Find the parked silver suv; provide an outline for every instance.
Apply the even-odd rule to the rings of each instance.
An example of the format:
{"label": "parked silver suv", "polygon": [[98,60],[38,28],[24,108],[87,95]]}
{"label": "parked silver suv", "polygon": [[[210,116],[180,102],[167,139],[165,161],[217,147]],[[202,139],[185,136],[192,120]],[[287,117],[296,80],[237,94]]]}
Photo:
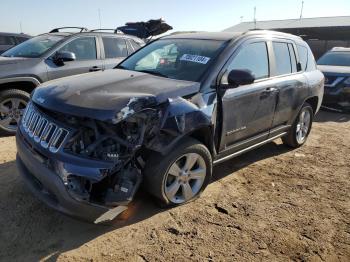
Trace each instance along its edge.
{"label": "parked silver suv", "polygon": [[[0,132],[6,134],[15,134],[18,122],[24,110],[29,99],[29,95],[35,87],[44,82],[62,77],[113,68],[126,57],[144,45],[144,41],[136,37],[124,34],[118,31],[111,33],[94,30],[89,31],[85,28],[56,28],[49,32],[30,39],[8,50],[0,56]],[[73,29],[79,32],[65,32]]]}

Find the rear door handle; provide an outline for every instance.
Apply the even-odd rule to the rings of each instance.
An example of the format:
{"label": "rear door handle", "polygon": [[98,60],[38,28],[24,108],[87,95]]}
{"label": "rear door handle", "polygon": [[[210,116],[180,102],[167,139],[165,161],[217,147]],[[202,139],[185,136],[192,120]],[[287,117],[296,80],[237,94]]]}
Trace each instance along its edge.
{"label": "rear door handle", "polygon": [[101,71],[102,69],[103,68],[96,66],[94,66],[89,69],[90,72]]}

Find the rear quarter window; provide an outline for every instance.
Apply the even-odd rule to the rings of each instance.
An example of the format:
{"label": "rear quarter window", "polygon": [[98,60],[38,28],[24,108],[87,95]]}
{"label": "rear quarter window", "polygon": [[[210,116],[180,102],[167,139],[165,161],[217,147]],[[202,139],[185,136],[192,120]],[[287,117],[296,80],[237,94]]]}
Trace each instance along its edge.
{"label": "rear quarter window", "polygon": [[299,56],[299,60],[301,65],[302,70],[305,71],[306,71],[307,61],[307,48],[303,46],[297,45],[298,52]]}
{"label": "rear quarter window", "polygon": [[301,64],[302,70],[305,71],[309,72],[310,71],[316,70],[316,63],[313,55],[311,50],[305,46],[297,45],[298,52],[299,56],[299,60]]}
{"label": "rear quarter window", "polygon": [[306,71],[313,71],[317,69],[316,63],[312,52],[309,48],[308,53],[308,57]]}

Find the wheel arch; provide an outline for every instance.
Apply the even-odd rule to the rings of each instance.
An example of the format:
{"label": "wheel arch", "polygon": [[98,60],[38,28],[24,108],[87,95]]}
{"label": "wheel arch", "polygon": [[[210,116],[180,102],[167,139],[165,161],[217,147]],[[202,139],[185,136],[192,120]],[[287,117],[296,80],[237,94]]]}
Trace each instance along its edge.
{"label": "wheel arch", "polygon": [[316,114],[318,110],[318,106],[319,100],[318,96],[312,96],[314,97],[310,97],[305,100],[304,103],[306,103],[310,104],[313,110],[313,114],[315,115]]}
{"label": "wheel arch", "polygon": [[15,78],[10,78],[0,79],[0,92],[4,90],[16,89],[24,91],[30,94],[37,86],[41,84],[40,80],[34,77],[13,77]]}

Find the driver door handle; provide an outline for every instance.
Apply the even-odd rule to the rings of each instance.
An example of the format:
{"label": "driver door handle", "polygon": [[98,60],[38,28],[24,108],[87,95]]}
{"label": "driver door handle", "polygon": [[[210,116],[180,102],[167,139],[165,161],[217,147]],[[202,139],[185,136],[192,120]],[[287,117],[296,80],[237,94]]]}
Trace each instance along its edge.
{"label": "driver door handle", "polygon": [[272,93],[276,93],[279,92],[279,89],[274,87],[268,87],[263,91],[262,92],[260,98],[263,99],[269,97]]}
{"label": "driver door handle", "polygon": [[277,88],[273,87],[269,87],[265,89],[265,92],[272,93],[272,92],[276,92],[279,90]]}
{"label": "driver door handle", "polygon": [[89,71],[90,72],[101,71],[102,69],[103,68],[96,66],[94,66],[90,68]]}

